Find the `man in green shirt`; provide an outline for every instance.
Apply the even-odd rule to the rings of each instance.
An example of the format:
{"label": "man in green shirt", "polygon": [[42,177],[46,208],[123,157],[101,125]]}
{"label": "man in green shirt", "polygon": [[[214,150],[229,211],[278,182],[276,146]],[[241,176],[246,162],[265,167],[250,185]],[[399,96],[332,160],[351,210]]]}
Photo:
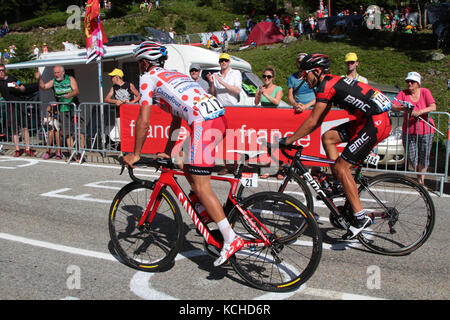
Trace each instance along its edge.
{"label": "man in green shirt", "polygon": [[[67,147],[73,148],[74,144],[75,121],[74,114],[74,107],[72,103],[76,103],[76,97],[79,93],[78,85],[74,77],[66,75],[63,66],[55,66],[53,70],[54,74],[54,78],[46,83],[43,82],[41,75],[39,71],[35,74],[41,90],[46,90],[53,89],[56,100],[59,104],[59,109],[60,121],[62,125],[61,131],[66,138]],[[84,149],[85,141],[84,134],[80,133],[80,147]]]}

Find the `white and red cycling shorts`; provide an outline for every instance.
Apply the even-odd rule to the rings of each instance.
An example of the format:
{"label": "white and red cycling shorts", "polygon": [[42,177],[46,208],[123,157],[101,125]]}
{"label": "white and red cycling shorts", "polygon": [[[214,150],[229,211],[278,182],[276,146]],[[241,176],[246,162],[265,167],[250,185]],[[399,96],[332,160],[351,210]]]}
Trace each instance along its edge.
{"label": "white and red cycling shorts", "polygon": [[188,150],[184,150],[185,154],[185,165],[187,165],[189,173],[197,175],[210,175],[215,164],[216,146],[222,141],[225,136],[228,125],[225,116],[219,116],[217,118],[200,122],[193,122],[190,127],[191,131],[190,140]]}

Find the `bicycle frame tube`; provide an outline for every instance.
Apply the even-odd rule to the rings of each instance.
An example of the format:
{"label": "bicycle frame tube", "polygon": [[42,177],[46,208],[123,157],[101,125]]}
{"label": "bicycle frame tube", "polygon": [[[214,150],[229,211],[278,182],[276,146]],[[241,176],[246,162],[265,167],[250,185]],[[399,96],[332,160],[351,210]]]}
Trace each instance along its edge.
{"label": "bicycle frame tube", "polygon": [[[294,160],[293,167],[297,169],[299,175],[304,177],[304,179],[316,192],[320,198],[329,209],[339,214],[340,215],[339,211],[333,202],[326,195],[317,182],[303,165],[299,159],[295,158]],[[312,158],[316,159],[320,159],[320,162],[328,161],[328,163],[333,163],[335,162],[327,159],[312,157],[308,157],[307,161],[308,160],[313,161]],[[300,158],[301,159],[305,158],[302,155]]]}
{"label": "bicycle frame tube", "polygon": [[[147,222],[151,223],[158,209],[161,200],[159,196],[162,188],[168,186],[172,190],[183,207],[189,215],[197,228],[209,245],[212,245],[220,249],[222,247],[222,243],[214,238],[211,234],[211,232],[207,225],[203,224],[198,214],[195,210],[189,198],[173,176],[178,175],[184,176],[185,172],[163,168],[159,179],[155,181],[154,188],[146,208],[139,222],[138,227]],[[249,214],[243,210],[237,202],[234,196],[237,190],[239,183],[239,179],[225,177],[211,176],[211,180],[226,181],[232,185],[228,195],[228,198],[232,203],[237,208],[252,227],[261,237],[263,241],[248,241],[247,246],[253,245],[262,242],[265,244],[269,242],[262,232],[249,217]],[[269,231],[257,219],[253,217],[266,232]]]}

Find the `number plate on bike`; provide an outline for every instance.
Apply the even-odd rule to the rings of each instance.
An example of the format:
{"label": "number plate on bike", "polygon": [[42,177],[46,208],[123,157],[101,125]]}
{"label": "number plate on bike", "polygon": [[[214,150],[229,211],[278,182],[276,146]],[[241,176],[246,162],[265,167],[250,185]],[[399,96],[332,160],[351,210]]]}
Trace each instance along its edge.
{"label": "number plate on bike", "polygon": [[382,111],[386,111],[391,109],[392,104],[389,98],[379,91],[377,91],[372,95],[371,99]]}
{"label": "number plate on bike", "polygon": [[377,165],[379,160],[380,160],[380,156],[373,152],[372,152],[367,156],[366,161],[367,163],[375,166]]}
{"label": "number plate on bike", "polygon": [[196,103],[196,108],[197,106],[198,110],[205,120],[209,120],[214,119],[222,115],[224,115],[225,111],[224,107],[221,104],[215,97],[211,96],[207,97],[205,97],[200,100]]}
{"label": "number plate on bike", "polygon": [[256,173],[242,173],[241,179],[240,180],[243,186],[246,187],[251,187],[255,188],[258,187],[258,174]]}

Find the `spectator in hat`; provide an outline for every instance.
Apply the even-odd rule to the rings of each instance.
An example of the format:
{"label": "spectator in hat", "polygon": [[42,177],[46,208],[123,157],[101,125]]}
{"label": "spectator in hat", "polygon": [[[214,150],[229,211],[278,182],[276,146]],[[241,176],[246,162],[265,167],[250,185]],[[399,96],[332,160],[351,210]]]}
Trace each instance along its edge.
{"label": "spectator in hat", "polygon": [[106,97],[105,102],[115,105],[118,107],[123,104],[132,104],[137,103],[140,99],[140,94],[133,84],[134,83],[127,82],[123,80],[124,74],[122,70],[116,68],[108,74],[111,78],[112,83],[113,85]]}
{"label": "spectator in hat", "polygon": [[209,83],[201,77],[201,70],[199,65],[197,64],[192,64],[189,70],[191,78],[198,83],[201,87],[205,89],[205,91],[209,92]]}
{"label": "spectator in hat", "polygon": [[[240,71],[232,69],[230,66],[231,60],[230,62],[231,56],[227,53],[222,53],[219,58],[220,71],[213,74],[209,73],[208,72],[207,77],[210,87],[209,92],[216,97],[223,106],[230,106],[235,105],[239,102],[239,97],[242,86],[242,76]],[[219,175],[227,174],[230,170],[226,165],[225,168],[218,172]]]}
{"label": "spectator in hat", "polygon": [[241,90],[242,84],[242,77],[241,73],[237,70],[235,70],[230,67],[231,60],[229,53],[222,53],[219,57],[219,63],[221,70],[213,74],[209,73],[207,74],[207,78],[210,85],[210,93],[216,97],[224,106],[229,106],[237,104],[239,100],[239,95]]}
{"label": "spectator in hat", "polygon": [[357,68],[359,64],[358,57],[356,53],[352,52],[345,54],[345,62],[347,70],[346,73],[345,77],[359,81],[367,84],[368,82],[367,78],[366,78],[362,76],[357,73]]}
{"label": "spectator in hat", "polygon": [[[392,111],[404,111],[404,117],[402,129],[402,137],[403,145],[407,153],[408,163],[413,167],[416,172],[426,172],[429,165],[429,161],[433,140],[435,123],[428,113],[436,110],[436,103],[429,89],[421,87],[421,75],[416,72],[409,72],[405,80],[407,88],[399,92],[392,105]],[[411,104],[413,108],[412,111],[404,106],[396,100],[404,101]],[[418,183],[424,184],[425,174],[417,174]]]}

